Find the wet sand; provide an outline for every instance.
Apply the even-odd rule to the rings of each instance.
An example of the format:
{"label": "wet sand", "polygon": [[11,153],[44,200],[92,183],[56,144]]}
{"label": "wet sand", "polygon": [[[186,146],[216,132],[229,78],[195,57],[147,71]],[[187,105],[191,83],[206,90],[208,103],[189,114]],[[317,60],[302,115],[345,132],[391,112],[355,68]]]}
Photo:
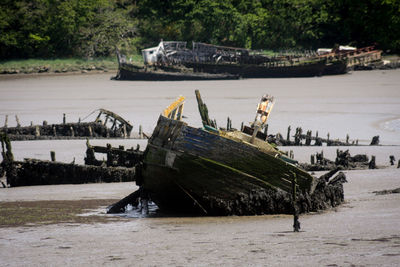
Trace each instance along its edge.
{"label": "wet sand", "polygon": [[[349,182],[345,185],[346,203],[336,209],[317,214],[302,215],[300,219],[302,230],[298,233],[292,233],[292,217],[287,215],[240,217],[219,217],[185,218],[179,217],[157,218],[138,218],[127,221],[102,224],[66,224],[31,227],[0,228],[0,256],[3,266],[24,266],[29,265],[40,266],[78,265],[97,266],[102,265],[135,266],[185,266],[189,265],[204,266],[217,265],[240,266],[247,265],[266,266],[397,266],[400,258],[400,205],[400,194],[375,196],[371,191],[400,187],[399,169],[389,168],[381,170],[346,172]],[[102,196],[102,191],[110,191],[124,193],[131,184],[95,184],[96,192],[86,185],[74,186],[81,190],[87,190],[93,197]],[[50,190],[63,196],[71,190],[70,186],[55,186]],[[30,187],[31,194],[46,196],[49,191],[44,187]],[[0,190],[0,197],[4,199],[4,190]],[[24,189],[15,188],[23,193]]]}
{"label": "wet sand", "polygon": [[[351,154],[364,153],[377,156],[377,164],[386,168],[377,170],[345,171],[349,182],[344,185],[346,203],[335,209],[316,214],[302,215],[300,219],[302,229],[300,233],[292,233],[292,217],[287,215],[240,217],[198,217],[134,218],[122,222],[83,224],[62,224],[41,226],[0,228],[0,266],[114,265],[123,266],[158,266],[162,265],[185,266],[189,265],[202,266],[217,265],[240,266],[247,265],[266,266],[397,266],[400,259],[400,194],[376,195],[372,191],[400,188],[400,170],[389,166],[389,154],[400,160],[400,146],[350,147]],[[4,114],[18,114],[23,125],[33,121],[38,123],[45,119],[50,123],[60,123],[63,112],[67,113],[67,120],[76,121],[94,109],[102,107],[115,111],[135,124],[142,124],[145,131],[151,131],[161,110],[180,93],[188,97],[184,112],[190,125],[201,125],[194,96],[194,89],[200,89],[212,117],[224,125],[228,115],[232,118],[234,127],[239,127],[242,121],[252,121],[258,98],[265,93],[275,95],[277,102],[270,119],[270,133],[279,131],[285,136],[288,125],[319,131],[320,136],[329,135],[345,139],[346,133],[367,143],[373,135],[379,135],[383,144],[400,145],[400,129],[396,128],[400,113],[400,70],[387,71],[359,72],[341,76],[294,79],[257,79],[234,81],[174,82],[121,82],[109,81],[109,75],[56,76],[0,81],[0,125],[4,124]],[[0,201],[74,200],[122,198],[136,189],[134,183],[42,186],[0,189]],[[49,149],[56,147],[57,159],[68,162],[77,156],[77,162],[82,160],[85,151],[84,140],[64,141],[12,142],[16,158],[32,157],[49,158]],[[284,147],[283,150],[294,150],[295,158],[302,162],[308,162],[310,154],[323,150],[327,157],[333,159],[337,147]],[[136,146],[137,140],[120,140],[127,147]],[[102,144],[108,140],[94,140],[93,144]],[[102,214],[105,209],[99,209],[94,213]],[[111,140],[117,146],[119,140]]]}

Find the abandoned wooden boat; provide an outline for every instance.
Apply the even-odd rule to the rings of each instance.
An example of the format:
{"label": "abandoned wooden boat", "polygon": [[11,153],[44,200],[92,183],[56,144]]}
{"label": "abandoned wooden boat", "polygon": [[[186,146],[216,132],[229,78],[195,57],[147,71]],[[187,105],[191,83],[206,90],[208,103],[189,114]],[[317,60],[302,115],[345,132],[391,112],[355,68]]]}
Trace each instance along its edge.
{"label": "abandoned wooden boat", "polygon": [[260,65],[246,64],[221,64],[207,63],[189,62],[184,65],[192,68],[198,72],[202,72],[214,74],[225,73],[229,73],[237,75],[243,78],[287,78],[320,76],[324,74],[325,67],[326,65],[324,60],[310,62],[297,64],[280,63]]}
{"label": "abandoned wooden boat", "polygon": [[238,79],[241,77],[238,75],[226,73],[220,73],[216,74],[201,72],[194,72],[193,69],[182,67],[184,66],[175,67],[159,65],[157,66],[139,66],[132,64],[127,61],[125,56],[120,54],[117,49],[117,55],[119,66],[117,75],[113,79],[120,80],[128,80],[151,81],[172,81],[195,80],[227,80]]}
{"label": "abandoned wooden boat", "polygon": [[117,114],[111,111],[104,109],[98,109],[93,112],[99,112],[95,120],[90,122],[84,122],[79,119],[79,122],[69,123],[66,122],[65,114],[64,114],[62,123],[58,124],[49,124],[44,120],[42,125],[21,126],[19,122],[18,116],[16,116],[17,123],[17,127],[8,127],[8,118],[7,114],[4,127],[0,127],[0,132],[4,132],[12,140],[35,140],[58,139],[68,139],[91,138],[129,138],[133,127],[130,122],[127,121]]}
{"label": "abandoned wooden boat", "polygon": [[190,50],[186,48],[186,42],[168,41],[169,42],[161,41],[157,47],[150,48],[142,50],[144,66],[137,66],[128,61],[126,57],[117,50],[117,56],[119,64],[119,70],[115,79],[126,80],[156,80],[160,81],[171,80],[202,80],[252,78],[274,78],[307,77],[347,73],[347,65],[346,60],[336,59],[331,61],[326,57],[299,57],[291,56],[271,57],[248,49],[213,45],[197,42],[193,42],[193,48]]}
{"label": "abandoned wooden boat", "polygon": [[217,130],[208,116],[207,108],[201,101],[200,94],[196,92],[204,128],[194,128],[181,120],[184,102],[184,96],[178,99],[162,112],[144,154],[142,177],[138,184],[149,193],[151,199],[162,209],[172,211],[193,212],[211,215],[245,215],[273,213],[290,213],[292,209],[290,194],[294,181],[300,195],[307,200],[302,204],[311,206],[310,196],[313,192],[317,183],[315,178],[295,165],[296,162],[286,157],[263,139],[259,131],[264,125],[273,105],[273,98],[264,97],[259,106],[255,122],[249,127],[253,131],[252,135],[236,130]]}

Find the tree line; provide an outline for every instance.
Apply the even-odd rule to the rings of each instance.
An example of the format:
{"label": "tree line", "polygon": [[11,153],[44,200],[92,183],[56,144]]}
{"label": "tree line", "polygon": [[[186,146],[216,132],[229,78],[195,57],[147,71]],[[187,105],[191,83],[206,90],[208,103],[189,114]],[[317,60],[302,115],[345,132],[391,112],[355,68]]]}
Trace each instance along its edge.
{"label": "tree line", "polygon": [[137,52],[144,48],[156,45],[161,40],[197,41],[221,45],[269,50],[298,49],[314,49],[320,47],[331,47],[337,44],[347,44],[359,47],[374,44],[380,48],[394,53],[400,51],[400,0],[365,0],[361,1],[347,0],[171,0],[9,0],[1,0],[0,5],[0,59],[4,60],[13,58],[96,57],[113,55],[116,47],[133,52]]}

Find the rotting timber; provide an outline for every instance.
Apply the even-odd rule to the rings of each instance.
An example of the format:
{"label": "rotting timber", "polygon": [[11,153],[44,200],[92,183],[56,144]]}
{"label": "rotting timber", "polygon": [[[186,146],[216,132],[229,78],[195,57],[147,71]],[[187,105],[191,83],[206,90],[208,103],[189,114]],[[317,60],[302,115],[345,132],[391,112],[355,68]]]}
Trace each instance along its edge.
{"label": "rotting timber", "polygon": [[117,56],[119,64],[119,70],[115,79],[120,80],[156,80],[160,81],[171,80],[189,80],[222,79],[255,78],[277,78],[300,77],[308,77],[337,74],[342,74],[348,71],[346,58],[330,57],[319,57],[315,55],[294,55],[268,56],[257,51],[241,48],[213,45],[194,41],[192,49],[186,49],[186,42],[172,41],[161,41],[158,46],[142,50],[144,66],[139,66],[132,63],[123,55],[117,50]]}
{"label": "rotting timber", "polygon": [[[255,131],[251,136],[243,132],[234,130],[226,131],[217,129],[208,116],[207,106],[202,102],[199,92],[196,92],[200,112],[204,128],[194,128],[182,121],[184,97],[178,99],[162,112],[144,153],[143,167],[141,177],[137,182],[141,191],[146,193],[162,210],[207,215],[248,215],[284,213],[293,214],[292,192],[294,175],[296,179],[296,203],[300,212],[307,212],[338,205],[342,202],[344,197],[342,183],[344,179],[315,178],[296,166],[296,162],[288,158],[265,141],[257,137],[257,133],[265,123],[273,104],[273,98],[265,96],[260,103],[255,121],[251,126]],[[137,197],[140,193],[135,193],[132,197]],[[125,199],[124,204],[130,202]]]}
{"label": "rotting timber", "polygon": [[[87,148],[85,160],[86,165],[81,165],[73,163],[68,163],[60,162],[34,159],[24,159],[24,161],[15,161],[11,149],[10,139],[4,133],[0,133],[2,148],[2,154],[3,160],[0,165],[0,178],[5,174],[6,182],[3,186],[7,185],[11,187],[23,186],[42,185],[71,184],[120,182],[135,181],[141,167],[143,152],[139,148],[126,150],[122,147],[114,148],[109,145],[105,147],[95,146],[91,146],[87,141]],[[107,159],[104,161],[97,160],[94,153],[103,153],[107,155]]]}
{"label": "rotting timber", "polygon": [[61,124],[49,124],[44,120],[42,125],[21,126],[16,115],[17,123],[17,127],[8,127],[7,124],[8,117],[6,115],[6,122],[4,126],[0,128],[0,132],[6,133],[11,140],[36,140],[59,139],[70,139],[93,138],[129,138],[133,127],[131,124],[120,116],[111,111],[104,109],[99,109],[98,114],[95,120],[91,122],[66,123],[65,113]]}

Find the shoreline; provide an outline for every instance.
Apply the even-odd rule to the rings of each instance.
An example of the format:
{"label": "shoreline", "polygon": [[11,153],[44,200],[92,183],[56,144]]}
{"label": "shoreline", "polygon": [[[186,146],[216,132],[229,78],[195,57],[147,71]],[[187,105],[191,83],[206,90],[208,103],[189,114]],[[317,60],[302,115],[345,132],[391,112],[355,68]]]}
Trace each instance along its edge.
{"label": "shoreline", "polygon": [[118,71],[117,69],[115,69],[110,70],[98,70],[84,71],[86,72],[80,71],[75,71],[56,73],[58,72],[46,72],[39,73],[37,72],[33,73],[29,73],[7,74],[0,74],[0,81],[3,80],[11,80],[27,78],[45,77],[64,76],[73,76],[103,74],[107,74],[108,72],[111,76],[110,79],[112,78],[111,77],[116,75]]}

